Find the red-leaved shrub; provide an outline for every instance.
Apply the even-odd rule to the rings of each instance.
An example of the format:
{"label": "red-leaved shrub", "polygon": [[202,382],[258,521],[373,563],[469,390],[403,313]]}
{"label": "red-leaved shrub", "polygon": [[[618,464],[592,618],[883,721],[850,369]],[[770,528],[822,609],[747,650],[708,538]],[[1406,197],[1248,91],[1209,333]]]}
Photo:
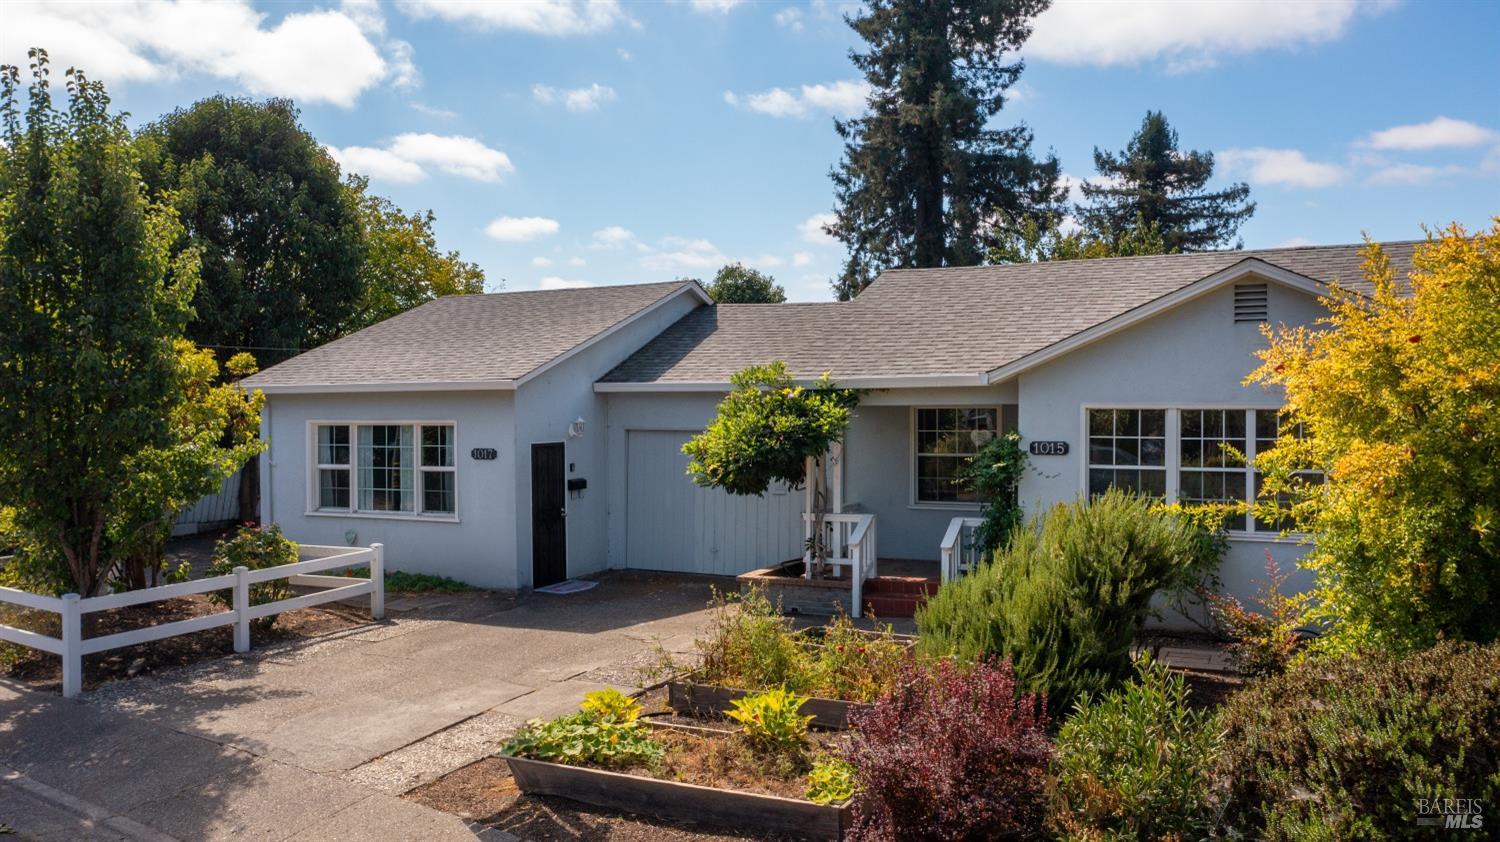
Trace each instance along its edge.
{"label": "red-leaved shrub", "polygon": [[846,758],[853,764],[861,796],[857,797],[851,840],[978,840],[1031,838],[1040,835],[1046,809],[1044,784],[1050,752],[1044,703],[1032,694],[1018,695],[1015,676],[1008,662],[985,662],[966,669],[945,660],[928,669],[908,665],[901,688],[855,718]]}

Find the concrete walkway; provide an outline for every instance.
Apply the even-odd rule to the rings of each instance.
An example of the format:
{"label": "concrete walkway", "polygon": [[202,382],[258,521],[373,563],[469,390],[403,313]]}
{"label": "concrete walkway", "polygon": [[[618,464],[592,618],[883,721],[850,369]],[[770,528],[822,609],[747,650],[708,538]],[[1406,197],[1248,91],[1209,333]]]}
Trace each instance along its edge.
{"label": "concrete walkway", "polygon": [[629,690],[659,643],[670,651],[687,651],[706,618],[710,579],[611,573],[593,591],[565,596],[534,595],[518,603],[477,593],[392,599],[389,620],[312,641],[285,643],[191,667],[106,685],[74,701],[0,682],[0,820],[25,838],[64,839],[500,839],[514,838],[402,800],[399,794],[486,755],[528,718],[554,716],[574,709],[584,692],[610,685]]}

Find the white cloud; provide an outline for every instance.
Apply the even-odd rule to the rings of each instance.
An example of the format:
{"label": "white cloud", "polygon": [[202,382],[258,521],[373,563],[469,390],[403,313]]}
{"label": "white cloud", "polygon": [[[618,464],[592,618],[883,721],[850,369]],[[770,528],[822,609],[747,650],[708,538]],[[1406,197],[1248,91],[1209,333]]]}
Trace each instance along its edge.
{"label": "white cloud", "polygon": [[723,97],[728,104],[777,117],[806,118],[816,111],[822,111],[841,117],[853,116],[863,111],[870,92],[869,84],[859,80],[843,80],[824,84],[802,85],[796,92],[778,87],[763,92],[743,95],[727,91]]}
{"label": "white cloud", "polygon": [[593,282],[582,280],[565,279],[557,276],[547,276],[540,279],[540,288],[543,290],[553,290],[583,288],[595,286]]}
{"label": "white cloud", "polygon": [[116,84],[133,81],[167,81],[186,75],[203,75],[235,82],[253,95],[291,97],[302,103],[327,103],[350,108],[363,92],[381,83],[410,84],[417,78],[409,44],[384,39],[383,30],[373,33],[370,9],[360,3],[345,11],[320,10],[289,13],[271,26],[267,14],[256,11],[247,0],[197,1],[142,0],[134,3],[7,3],[0,41],[0,61],[26,66],[26,48],[37,45],[47,46],[55,67],[80,66],[92,76]]}
{"label": "white cloud", "polygon": [[432,106],[417,102],[408,103],[412,109],[426,116],[442,119],[453,119],[459,116],[455,111],[438,107]]}
{"label": "white cloud", "polygon": [[811,253],[804,251],[799,251],[793,254],[792,263],[793,267],[804,267],[810,265],[814,259]]}
{"label": "white cloud", "polygon": [[586,265],[586,260],[581,257],[572,257],[567,260],[567,265],[571,267],[582,267]]}
{"label": "white cloud", "polygon": [[614,225],[595,231],[592,236],[592,247],[597,248],[620,248],[637,242],[634,233],[622,226]]}
{"label": "white cloud", "polygon": [[623,48],[617,48],[617,54],[622,61],[628,62],[632,61],[632,54],[627,50]]}
{"label": "white cloud", "polygon": [[1319,188],[1329,186],[1343,180],[1346,174],[1343,168],[1336,164],[1311,161],[1299,150],[1255,147],[1227,149],[1216,153],[1216,159],[1227,173],[1244,173],[1251,182],[1262,184],[1276,184],[1293,187]]}
{"label": "white cloud", "polygon": [[389,148],[395,154],[413,162],[432,165],[447,173],[479,181],[497,182],[515,169],[506,153],[491,148],[474,138],[457,135],[437,135],[429,133],[404,133],[394,138]]}
{"label": "white cloud", "polygon": [[351,146],[342,148],[327,147],[328,151],[345,172],[362,174],[376,180],[398,183],[410,183],[420,181],[426,177],[426,173],[418,163],[406,159],[388,150],[370,147]]}
{"label": "white cloud", "polygon": [[532,259],[531,264],[535,267],[542,268],[546,268],[553,265],[553,261],[545,256],[537,256]]}
{"label": "white cloud", "polygon": [[794,7],[787,7],[773,14],[773,21],[779,26],[793,32],[801,32],[804,27],[802,10]]}
{"label": "white cloud", "polygon": [[1305,247],[1317,245],[1315,241],[1305,237],[1296,236],[1298,237],[1292,237],[1276,244],[1275,248],[1292,248]]}
{"label": "white cloud", "polygon": [[446,136],[427,133],[405,133],[395,137],[383,148],[356,146],[327,149],[344,169],[363,174],[375,179],[406,183],[422,180],[428,175],[424,165],[431,166],[449,174],[484,182],[497,182],[515,169],[506,153],[491,148],[474,138],[455,135]]}
{"label": "white cloud", "polygon": [[525,242],[554,234],[561,228],[556,220],[540,217],[516,217],[502,216],[492,221],[485,229],[485,233],[493,239],[504,242]]}
{"label": "white cloud", "polygon": [[662,240],[659,248],[651,251],[641,257],[640,262],[643,267],[654,270],[667,270],[671,269],[694,270],[716,269],[731,262],[713,243],[704,239],[690,239],[678,237],[667,237]]}
{"label": "white cloud", "polygon": [[398,6],[407,14],[417,19],[436,18],[447,22],[495,30],[517,30],[552,36],[565,36],[595,33],[609,29],[618,24],[638,25],[622,12],[618,0],[495,0],[488,2],[473,0],[399,0]]}
{"label": "white cloud", "polygon": [[743,0],[690,0],[690,6],[694,11],[702,13],[727,13],[740,4]]}
{"label": "white cloud", "polygon": [[1464,168],[1455,165],[1441,166],[1434,166],[1405,163],[1394,163],[1377,170],[1368,177],[1367,182],[1373,185],[1419,185],[1432,183],[1464,173]]}
{"label": "white cloud", "polygon": [[580,112],[597,110],[601,103],[613,101],[618,98],[614,88],[594,83],[589,86],[573,89],[562,89],[540,84],[534,85],[532,90],[533,96],[537,101],[546,104],[562,103],[569,111]]}
{"label": "white cloud", "polygon": [[1500,174],[1500,146],[1495,146],[1488,151],[1485,156],[1480,165],[1480,173],[1487,175],[1493,175]]}
{"label": "white cloud", "polygon": [[837,244],[837,240],[825,232],[825,226],[832,225],[837,219],[836,213],[828,212],[812,215],[797,227],[803,241],[817,245],[830,245]]}
{"label": "white cloud", "polygon": [[1471,147],[1495,142],[1500,137],[1500,133],[1467,121],[1440,116],[1426,123],[1403,125],[1373,132],[1365,142],[1368,147],[1386,150],[1424,150],[1446,147]]}
{"label": "white cloud", "polygon": [[1259,0],[1218,0],[1202,3],[1185,3],[1172,0],[1135,0],[1131,2],[1098,3],[1087,0],[1059,0],[1036,18],[1033,33],[1022,50],[1026,56],[1064,64],[1124,65],[1163,60],[1169,70],[1183,72],[1213,66],[1221,56],[1322,43],[1342,36],[1358,13],[1376,13],[1391,5],[1387,0],[1322,0],[1318,2],[1268,4]]}
{"label": "white cloud", "polygon": [[785,260],[776,254],[764,253],[739,261],[745,265],[750,267],[759,269],[776,268],[785,265]]}

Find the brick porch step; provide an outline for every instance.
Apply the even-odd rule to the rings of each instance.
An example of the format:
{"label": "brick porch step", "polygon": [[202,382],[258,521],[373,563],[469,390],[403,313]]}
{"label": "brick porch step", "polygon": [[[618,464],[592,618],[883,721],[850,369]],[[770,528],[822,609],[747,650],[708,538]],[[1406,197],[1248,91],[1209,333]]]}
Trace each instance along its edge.
{"label": "brick porch step", "polygon": [[936,593],[940,583],[923,577],[901,576],[878,576],[866,581],[864,588],[865,593],[871,595],[900,595],[929,596]]}
{"label": "brick porch step", "polygon": [[878,619],[908,618],[913,617],[917,608],[925,602],[925,597],[918,595],[876,595],[864,597],[866,617],[872,615]]}

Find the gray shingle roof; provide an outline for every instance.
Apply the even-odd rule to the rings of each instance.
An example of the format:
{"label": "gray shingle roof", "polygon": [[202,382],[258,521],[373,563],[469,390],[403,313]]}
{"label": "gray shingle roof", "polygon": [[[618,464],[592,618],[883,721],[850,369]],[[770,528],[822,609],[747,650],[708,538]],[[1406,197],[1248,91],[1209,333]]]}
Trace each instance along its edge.
{"label": "gray shingle roof", "polygon": [[307,352],[245,379],[249,388],[403,384],[439,382],[472,383],[518,379],[692,283],[678,282],[444,297]]}
{"label": "gray shingle roof", "polygon": [[[887,271],[850,303],[774,305],[720,305],[691,312],[604,377],[602,382],[723,383],[731,373],[752,364],[784,360],[795,377],[814,377],[827,370],[836,378],[908,376],[971,375],[1001,367],[1245,260],[1255,258],[1315,280],[1368,291],[1361,273],[1362,245],[1251,250],[978,267]],[[1414,242],[1384,244],[1398,278],[1410,271]]]}

